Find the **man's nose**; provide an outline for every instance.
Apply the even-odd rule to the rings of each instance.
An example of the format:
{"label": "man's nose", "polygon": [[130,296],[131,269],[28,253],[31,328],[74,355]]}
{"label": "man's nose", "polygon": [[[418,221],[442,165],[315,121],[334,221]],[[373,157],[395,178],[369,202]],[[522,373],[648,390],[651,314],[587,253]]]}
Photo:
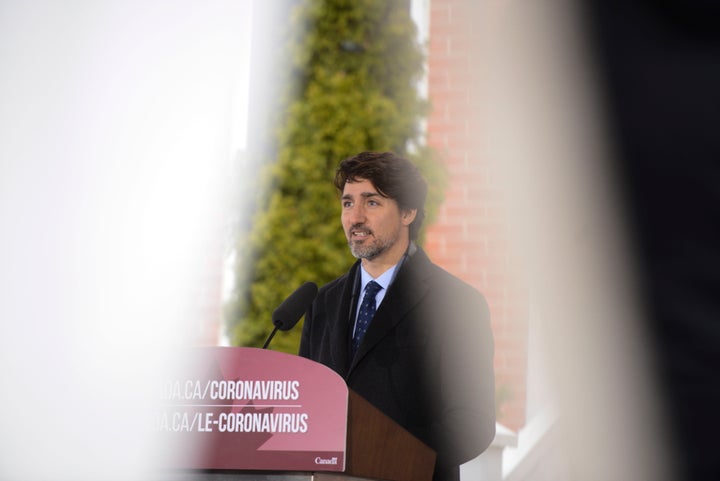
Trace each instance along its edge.
{"label": "man's nose", "polygon": [[366,219],[364,207],[356,205],[351,208],[348,213],[348,218],[352,224],[360,224],[364,223]]}

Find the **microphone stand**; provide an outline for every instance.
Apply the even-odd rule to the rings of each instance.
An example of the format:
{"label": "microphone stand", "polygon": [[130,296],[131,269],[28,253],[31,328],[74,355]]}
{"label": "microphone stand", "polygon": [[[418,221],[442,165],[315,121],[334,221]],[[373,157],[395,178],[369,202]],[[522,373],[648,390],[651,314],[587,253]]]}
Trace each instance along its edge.
{"label": "microphone stand", "polygon": [[278,330],[278,328],[279,327],[275,326],[271,333],[265,342],[262,348],[262,349],[266,349]]}

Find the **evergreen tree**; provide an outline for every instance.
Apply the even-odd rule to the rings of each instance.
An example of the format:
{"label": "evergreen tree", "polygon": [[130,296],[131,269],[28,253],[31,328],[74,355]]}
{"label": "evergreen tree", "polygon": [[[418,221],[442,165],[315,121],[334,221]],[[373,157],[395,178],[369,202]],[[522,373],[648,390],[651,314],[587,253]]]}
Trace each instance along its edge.
{"label": "evergreen tree", "polygon": [[[306,0],[297,7],[293,19],[296,34],[290,42],[292,50],[292,82],[279,132],[277,156],[266,172],[267,196],[248,237],[241,240],[238,247],[238,289],[226,313],[233,345],[260,346],[271,329],[270,315],[286,296],[306,280],[322,285],[343,273],[353,263],[340,223],[340,202],[332,182],[339,160],[365,150],[392,150],[413,160],[430,180],[429,206],[437,205],[444,175],[428,150],[420,146],[421,122],[428,107],[416,89],[423,72],[424,58],[409,11],[408,1],[367,0]],[[296,353],[298,348],[300,330],[298,326],[288,333],[279,333],[273,341],[273,349]]]}

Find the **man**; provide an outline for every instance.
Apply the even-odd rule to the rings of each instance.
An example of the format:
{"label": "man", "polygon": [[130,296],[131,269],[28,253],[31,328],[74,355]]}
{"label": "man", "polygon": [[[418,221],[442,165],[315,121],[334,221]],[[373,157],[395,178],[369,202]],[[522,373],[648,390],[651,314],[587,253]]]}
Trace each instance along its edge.
{"label": "man", "polygon": [[[427,186],[416,167],[407,160],[390,153],[365,152],[341,161],[334,183],[341,193],[341,220],[352,254],[359,259],[346,274],[322,287],[306,315],[299,354],[325,364],[343,376],[350,387],[438,453],[434,481],[459,480],[459,465],[477,456],[491,443],[495,430],[493,346],[487,303],[479,292],[434,264],[414,242],[424,218],[424,208]],[[365,299],[367,285],[375,285],[375,290]]]}

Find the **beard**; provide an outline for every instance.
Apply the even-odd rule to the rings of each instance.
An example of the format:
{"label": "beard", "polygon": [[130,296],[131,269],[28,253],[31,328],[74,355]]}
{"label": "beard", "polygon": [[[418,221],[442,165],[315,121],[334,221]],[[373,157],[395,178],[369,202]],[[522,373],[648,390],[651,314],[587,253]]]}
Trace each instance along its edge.
{"label": "beard", "polygon": [[348,243],[352,254],[356,259],[363,259],[372,260],[388,249],[388,245],[377,240],[373,239],[371,242],[367,241],[360,242],[356,241]]}
{"label": "beard", "polygon": [[348,243],[353,256],[358,259],[363,259],[372,260],[391,248],[397,240],[397,236],[390,238],[379,238],[374,236],[373,232],[368,230],[368,236],[362,240],[349,240]]}

